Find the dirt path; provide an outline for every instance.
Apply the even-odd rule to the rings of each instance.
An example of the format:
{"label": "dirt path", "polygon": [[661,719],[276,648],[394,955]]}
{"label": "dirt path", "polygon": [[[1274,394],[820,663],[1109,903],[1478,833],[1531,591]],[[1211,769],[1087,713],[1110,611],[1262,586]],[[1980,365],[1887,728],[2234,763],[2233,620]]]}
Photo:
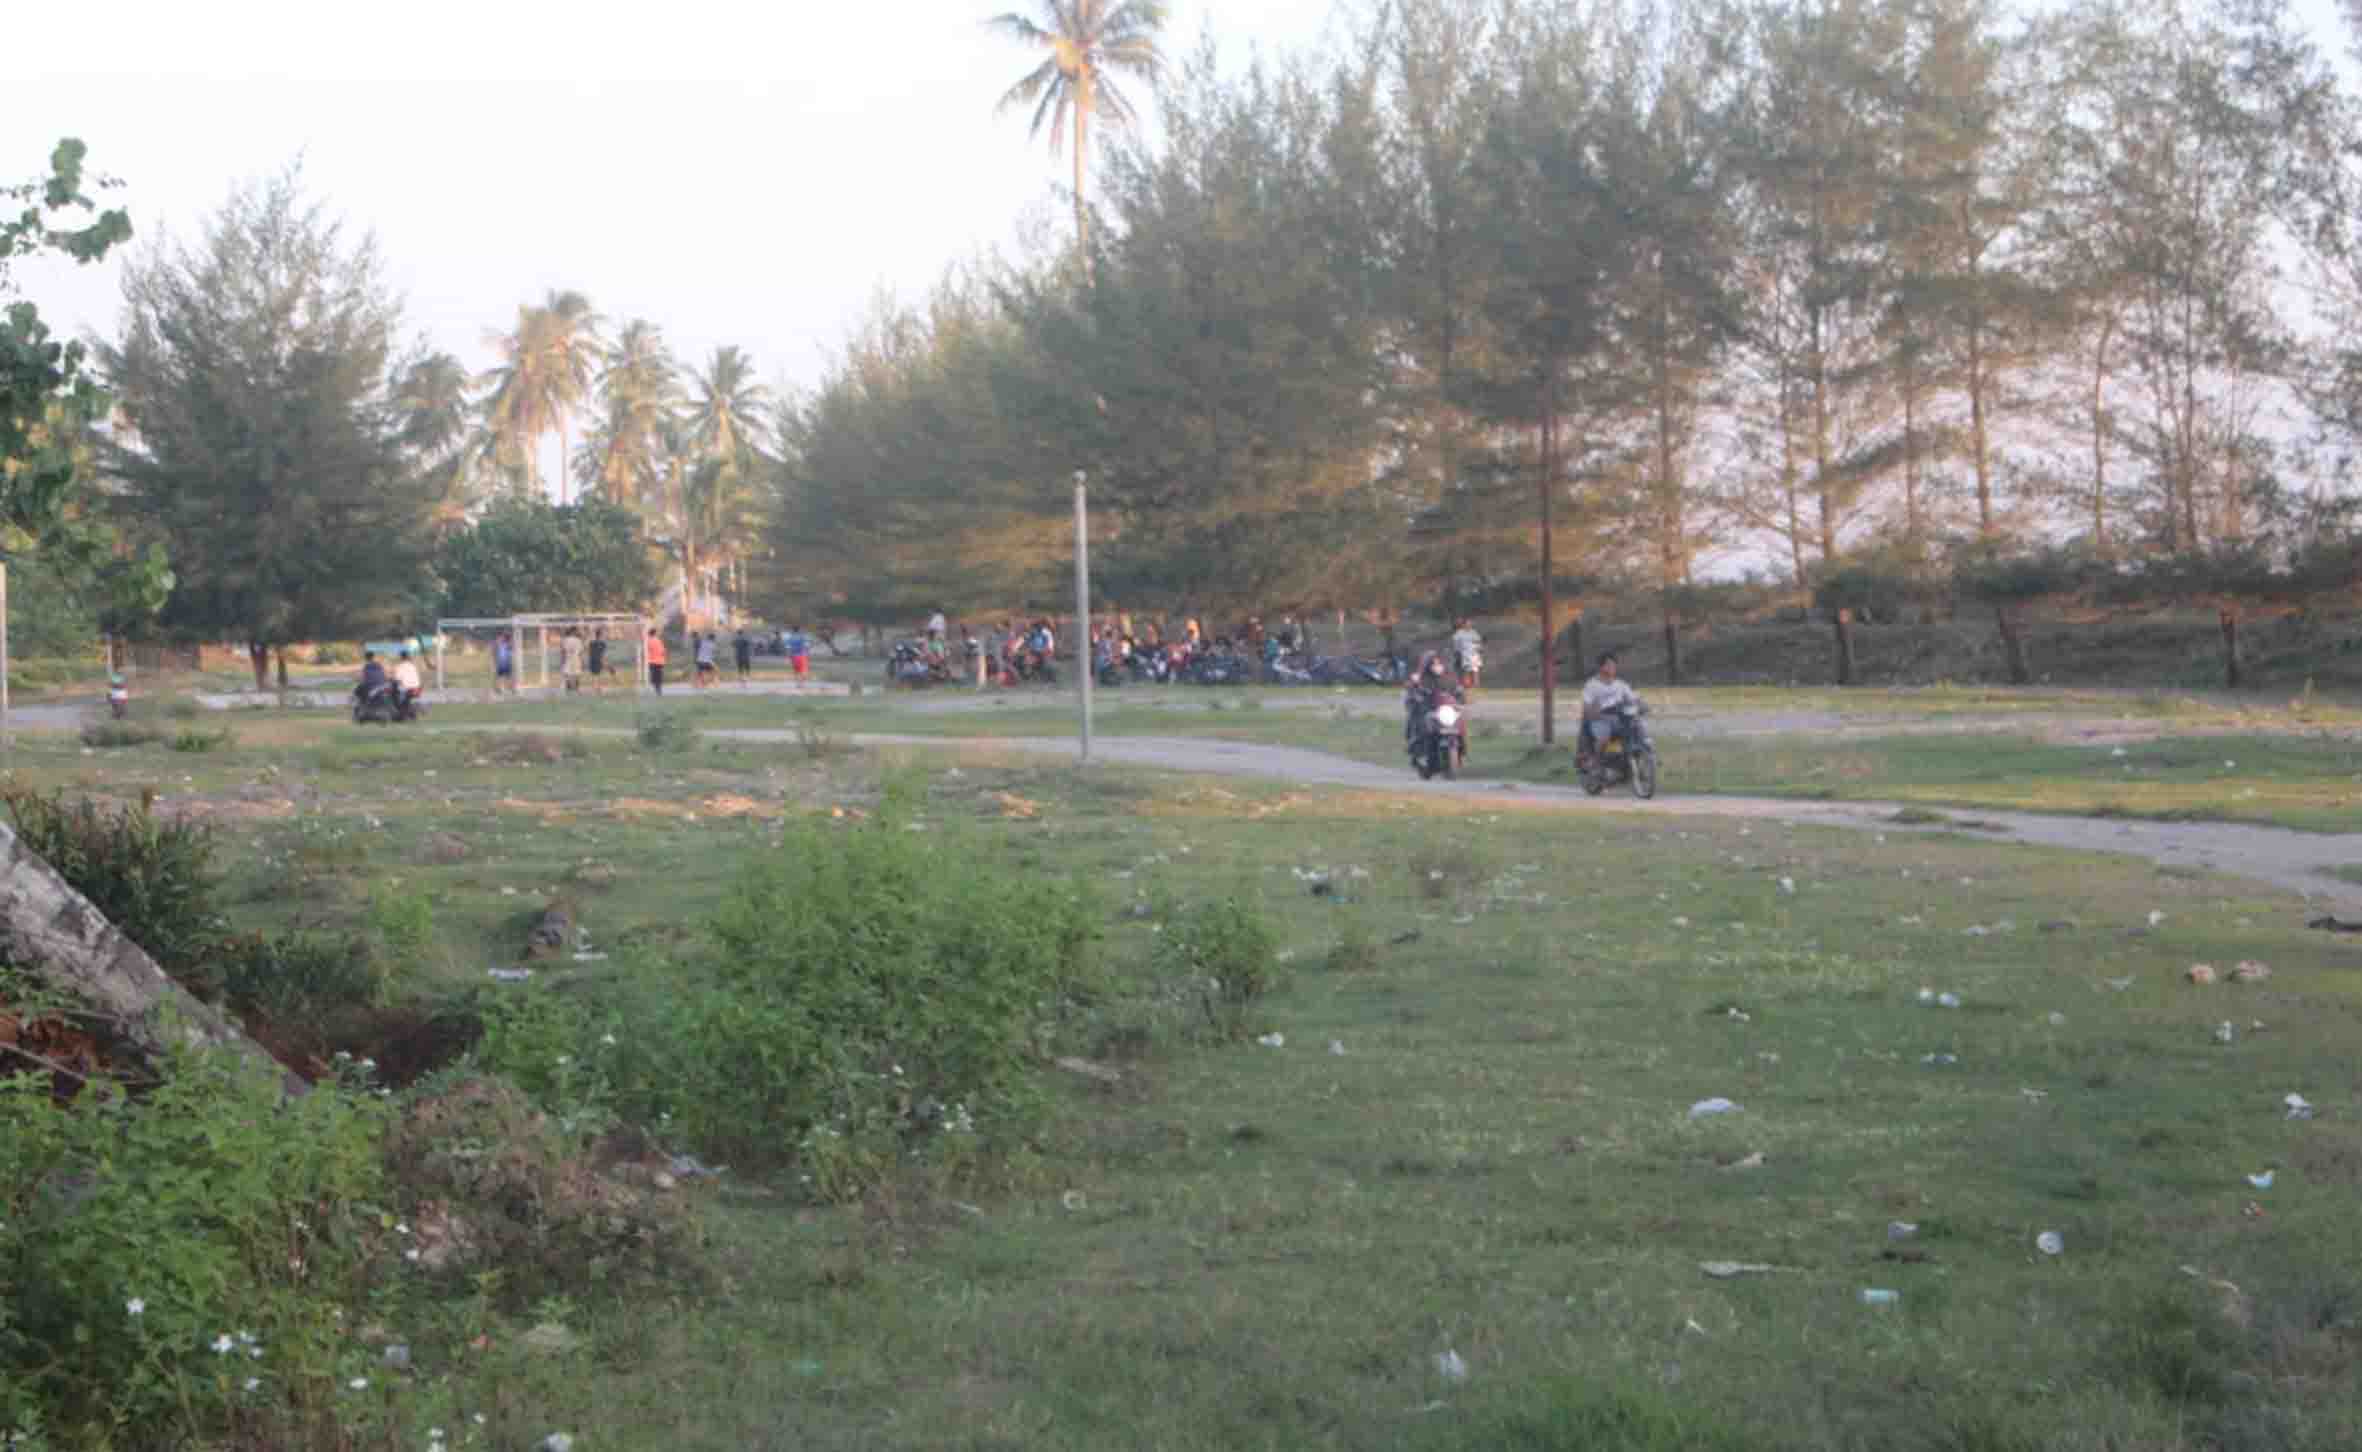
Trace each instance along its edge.
{"label": "dirt path", "polygon": [[[1909,825],[1893,821],[1898,803],[1834,803],[1716,795],[1670,795],[1645,803],[1618,792],[1589,799],[1578,788],[1516,783],[1418,782],[1406,767],[1398,770],[1297,748],[1222,740],[1128,737],[1100,738],[1092,747],[1097,761],[1187,772],[1268,778],[1299,783],[1448,796],[1570,811],[1667,813],[1771,820],[1892,832],[1959,830],[1943,824]],[[2327,835],[2228,823],[2140,822],[1978,809],[1973,819],[2007,829],[1990,833],[1991,840],[2140,856],[2162,865],[2221,871],[2258,880],[2348,913],[2362,912],[2362,886],[2326,877],[2324,869],[2362,864],[2362,834]],[[982,738],[864,735],[852,738],[859,745],[969,749],[1073,757],[1075,739],[1044,737]],[[714,730],[708,736],[760,741],[792,741],[792,732],[761,730]]]}

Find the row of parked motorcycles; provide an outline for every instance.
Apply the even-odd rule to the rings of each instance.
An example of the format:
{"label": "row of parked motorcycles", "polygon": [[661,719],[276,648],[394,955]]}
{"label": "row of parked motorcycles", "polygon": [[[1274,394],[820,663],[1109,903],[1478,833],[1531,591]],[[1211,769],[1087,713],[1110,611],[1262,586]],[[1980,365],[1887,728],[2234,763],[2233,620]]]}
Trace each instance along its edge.
{"label": "row of parked motorcycles", "polygon": [[1119,642],[1112,651],[1103,651],[1094,676],[1102,686],[1185,683],[1206,686],[1231,686],[1257,683],[1304,686],[1364,685],[1381,686],[1400,685],[1408,676],[1409,664],[1402,656],[1314,656],[1288,647],[1272,647],[1259,662],[1250,654],[1217,646],[1192,649],[1182,642],[1148,649]]}

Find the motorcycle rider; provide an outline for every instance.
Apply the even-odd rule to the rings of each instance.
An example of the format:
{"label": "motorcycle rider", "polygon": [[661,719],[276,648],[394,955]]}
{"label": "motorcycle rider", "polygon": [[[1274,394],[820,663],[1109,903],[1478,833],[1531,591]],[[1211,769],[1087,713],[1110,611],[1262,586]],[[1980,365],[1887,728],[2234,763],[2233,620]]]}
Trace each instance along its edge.
{"label": "motorcycle rider", "polygon": [[1465,695],[1439,653],[1431,651],[1426,653],[1406,688],[1405,699],[1405,746],[1415,744],[1428,712],[1446,700],[1459,704],[1465,704]]}
{"label": "motorcycle rider", "polygon": [[397,662],[392,673],[392,679],[398,691],[397,703],[403,714],[409,715],[413,710],[422,690],[422,682],[419,669],[407,647],[399,651]]}
{"label": "motorcycle rider", "polygon": [[385,689],[389,678],[375,651],[365,651],[362,672],[353,693],[357,702],[365,702],[373,695]]}
{"label": "motorcycle rider", "polygon": [[1579,742],[1578,765],[1586,765],[1613,735],[1617,726],[1612,714],[1620,709],[1638,706],[1638,697],[1630,685],[1620,679],[1618,658],[1613,651],[1606,651],[1598,658],[1596,674],[1585,683],[1582,692],[1582,728]]}

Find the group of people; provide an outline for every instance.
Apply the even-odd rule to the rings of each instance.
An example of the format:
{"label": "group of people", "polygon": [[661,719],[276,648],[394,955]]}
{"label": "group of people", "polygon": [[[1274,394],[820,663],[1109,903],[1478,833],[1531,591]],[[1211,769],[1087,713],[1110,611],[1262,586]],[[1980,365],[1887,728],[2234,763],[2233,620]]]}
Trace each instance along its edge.
{"label": "group of people", "polygon": [[[558,639],[559,674],[566,693],[580,692],[586,671],[595,688],[614,668],[607,628],[598,625],[586,639],[579,626],[567,626]],[[703,687],[718,683],[720,638],[716,632],[690,632],[687,643],[694,669],[693,684]],[[505,631],[494,638],[492,653],[495,694],[516,692],[517,685],[514,637]],[[649,628],[642,649],[650,685],[658,696],[663,693],[670,658],[661,630]],[[730,643],[737,678],[742,684],[751,680],[755,641],[743,626],[736,631]],[[782,642],[798,679],[809,675],[808,649],[800,627],[787,633]]]}
{"label": "group of people", "polygon": [[[1441,651],[1428,651],[1422,658],[1405,689],[1405,741],[1412,742],[1427,714],[1446,701],[1465,706],[1476,674],[1465,666],[1472,651],[1464,651],[1460,644],[1462,633],[1482,641],[1463,619],[1454,635],[1454,654],[1460,658],[1449,667]],[[1581,728],[1578,735],[1577,766],[1587,766],[1595,753],[1615,735],[1621,713],[1639,707],[1639,698],[1629,683],[1621,679],[1619,658],[1612,649],[1598,656],[1594,674],[1586,680],[1581,693]]]}

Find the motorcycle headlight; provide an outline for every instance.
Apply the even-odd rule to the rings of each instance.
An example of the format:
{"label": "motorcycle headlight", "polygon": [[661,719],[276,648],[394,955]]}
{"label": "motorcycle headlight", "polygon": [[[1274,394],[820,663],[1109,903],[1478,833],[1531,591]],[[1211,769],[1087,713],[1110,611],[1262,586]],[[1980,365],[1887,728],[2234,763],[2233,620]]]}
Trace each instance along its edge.
{"label": "motorcycle headlight", "polygon": [[1447,704],[1439,707],[1435,713],[1437,721],[1442,725],[1448,728],[1456,725],[1460,718],[1460,712],[1456,707]]}

